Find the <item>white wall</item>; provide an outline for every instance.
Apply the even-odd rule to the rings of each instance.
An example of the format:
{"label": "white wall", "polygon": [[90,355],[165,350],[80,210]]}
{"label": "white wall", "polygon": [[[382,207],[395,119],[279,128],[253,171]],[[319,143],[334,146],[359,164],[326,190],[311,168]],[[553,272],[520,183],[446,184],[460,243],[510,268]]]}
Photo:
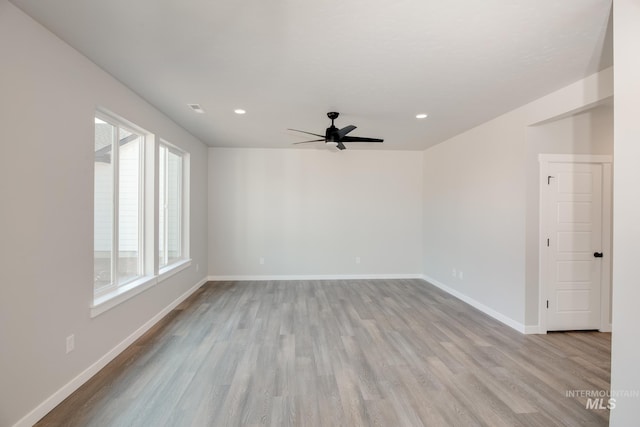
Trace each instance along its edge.
{"label": "white wall", "polygon": [[[349,150],[341,151],[323,149],[289,149],[285,150],[213,148],[209,151],[209,273],[214,276],[281,276],[378,275],[419,274],[421,246],[421,182],[422,152],[405,152]],[[361,264],[355,264],[355,257],[361,257]],[[258,262],[261,256],[266,262],[262,265]]]}
{"label": "white wall", "polygon": [[[637,267],[640,259],[640,169],[640,79],[640,56],[637,51],[640,38],[640,3],[636,0],[614,0],[615,121],[614,209],[613,308],[612,376],[611,385],[612,391],[640,391],[640,371],[637,366],[640,359],[640,311],[638,307],[640,300],[640,285]],[[616,408],[611,411],[611,426],[621,427],[637,425],[640,418],[640,397],[629,398],[617,397]]]}
{"label": "white wall", "polygon": [[[207,151],[204,145],[114,79],[6,1],[0,0],[0,123],[2,146],[0,163],[0,426],[13,425],[98,360],[158,313],[205,277],[207,257]],[[90,318],[89,309],[93,296],[93,163],[94,113],[97,106],[105,107],[191,153],[191,246],[192,266],[158,285],[95,318]],[[65,336],[75,334],[76,351],[65,355]]]}
{"label": "white wall", "polygon": [[[600,104],[612,95],[612,69],[607,69],[546,96],[448,140],[424,152],[423,199],[423,272],[429,280],[449,288],[499,316],[513,326],[523,331],[535,331],[537,326],[537,255],[525,249],[538,246],[537,234],[527,233],[528,224],[537,221],[537,190],[538,170],[526,166],[537,161],[537,153],[553,146],[553,141],[540,142],[546,135],[557,140],[569,138],[563,149],[573,149],[572,144],[577,144],[586,149],[595,146],[604,150],[607,142],[581,141],[582,135],[589,132],[594,123],[610,125],[610,113],[602,111],[586,116],[577,113]],[[579,114],[573,118],[531,130],[530,126],[572,114]],[[452,277],[452,269],[464,273],[462,279]],[[533,301],[524,299],[535,294]]]}
{"label": "white wall", "polygon": [[[424,259],[423,270],[429,281],[441,283],[521,324],[524,320],[524,258],[521,250],[524,246],[524,229],[525,213],[524,198],[525,176],[522,166],[525,146],[516,142],[525,130],[521,129],[503,117],[434,147],[424,152]],[[463,279],[452,277],[452,269],[463,272]]]}

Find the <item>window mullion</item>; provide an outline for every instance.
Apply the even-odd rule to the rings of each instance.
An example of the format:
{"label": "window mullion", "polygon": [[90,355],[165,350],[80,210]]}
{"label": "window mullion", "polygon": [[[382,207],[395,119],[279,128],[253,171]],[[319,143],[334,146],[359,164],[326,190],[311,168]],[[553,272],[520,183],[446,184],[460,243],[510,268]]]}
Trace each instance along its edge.
{"label": "window mullion", "polygon": [[179,207],[177,216],[180,226],[178,229],[179,234],[178,237],[178,246],[180,249],[180,258],[184,257],[185,252],[183,242],[183,226],[182,228],[183,220],[183,169],[184,159],[182,155],[180,155],[179,170],[177,174],[178,184],[178,205]]}
{"label": "window mullion", "polygon": [[138,202],[138,248],[139,252],[138,259],[138,270],[140,276],[144,276],[146,272],[145,269],[146,242],[145,235],[146,231],[144,226],[145,210],[145,200],[146,195],[145,190],[145,177],[146,169],[144,168],[145,158],[145,144],[146,140],[143,136],[139,144],[139,162],[138,189],[139,193]]}
{"label": "window mullion", "polygon": [[164,235],[163,242],[163,263],[166,267],[169,261],[169,205],[168,201],[169,197],[169,150],[167,147],[164,159],[164,177],[163,175],[164,183],[163,208],[164,216],[163,231]]}
{"label": "window mullion", "polygon": [[158,201],[157,183],[158,159],[158,145],[154,136],[148,134],[144,136],[144,156],[143,164],[144,170],[141,174],[144,178],[142,186],[144,190],[143,202],[143,211],[140,217],[144,222],[143,227],[141,227],[143,240],[144,254],[141,258],[144,264],[143,274],[146,276],[153,276],[158,274],[158,252],[156,247],[158,240],[157,230],[158,218],[158,211],[157,207]]}
{"label": "window mullion", "polygon": [[115,126],[116,130],[114,133],[115,139],[113,142],[112,154],[113,152],[113,204],[112,227],[113,231],[112,242],[112,283],[116,288],[119,284],[118,268],[119,260],[119,165],[119,156],[120,126]]}

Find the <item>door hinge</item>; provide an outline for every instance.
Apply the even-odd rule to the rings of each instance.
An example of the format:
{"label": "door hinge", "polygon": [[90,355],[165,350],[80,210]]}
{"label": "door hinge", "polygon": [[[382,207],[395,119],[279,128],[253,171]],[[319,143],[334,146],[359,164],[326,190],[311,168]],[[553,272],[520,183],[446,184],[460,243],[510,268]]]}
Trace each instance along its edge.
{"label": "door hinge", "polygon": [[548,310],[549,306],[549,300],[547,300],[546,303],[546,307]]}
{"label": "door hinge", "polygon": [[547,247],[551,246],[550,245],[550,240],[551,239],[547,238]]}
{"label": "door hinge", "polygon": [[547,179],[548,183],[547,181],[548,185],[550,185],[550,179],[554,178],[554,176],[548,176]]}

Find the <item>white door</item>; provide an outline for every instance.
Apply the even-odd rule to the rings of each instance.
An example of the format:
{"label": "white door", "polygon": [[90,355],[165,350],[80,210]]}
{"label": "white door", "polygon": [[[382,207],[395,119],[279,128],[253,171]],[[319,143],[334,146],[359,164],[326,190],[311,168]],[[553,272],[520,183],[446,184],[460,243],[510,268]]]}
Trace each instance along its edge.
{"label": "white door", "polygon": [[602,253],[602,164],[566,163],[551,163],[548,170],[547,183],[547,248],[548,262],[547,281],[548,285],[547,318],[547,330],[580,330],[600,328],[602,272],[602,256],[610,256]]}

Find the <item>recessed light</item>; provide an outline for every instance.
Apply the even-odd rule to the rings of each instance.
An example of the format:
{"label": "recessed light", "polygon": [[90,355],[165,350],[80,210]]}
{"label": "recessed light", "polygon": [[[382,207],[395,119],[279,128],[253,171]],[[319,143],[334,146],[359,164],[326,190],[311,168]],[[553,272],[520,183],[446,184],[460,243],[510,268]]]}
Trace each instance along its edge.
{"label": "recessed light", "polygon": [[239,115],[242,115],[246,113],[247,112],[243,109],[235,109],[234,112]]}
{"label": "recessed light", "polygon": [[428,117],[428,114],[424,113],[420,113],[422,114],[417,114],[416,117],[418,119],[423,119]]}
{"label": "recessed light", "polygon": [[202,114],[205,112],[203,108],[198,104],[187,104],[193,111],[197,113]]}

